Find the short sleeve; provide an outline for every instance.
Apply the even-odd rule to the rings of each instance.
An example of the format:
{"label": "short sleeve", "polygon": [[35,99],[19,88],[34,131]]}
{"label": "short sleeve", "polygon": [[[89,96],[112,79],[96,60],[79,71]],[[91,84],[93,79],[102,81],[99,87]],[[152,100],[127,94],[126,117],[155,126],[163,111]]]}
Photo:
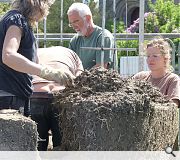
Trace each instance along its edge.
{"label": "short sleeve", "polygon": [[[114,46],[114,40],[112,34],[107,30],[105,30],[104,41],[104,48],[113,48]],[[114,62],[113,61],[113,50],[104,50],[104,63]],[[100,52],[102,51],[97,51],[98,54],[96,54],[96,63],[100,63],[101,61],[101,56]],[[102,37],[102,33],[101,33],[98,38],[97,43],[97,47],[101,47]]]}
{"label": "short sleeve", "polygon": [[170,98],[173,99],[178,99],[180,102],[180,79],[177,75],[171,74],[175,76],[173,77],[172,77],[168,87],[167,96],[168,94]]}
{"label": "short sleeve", "polygon": [[5,19],[5,23],[6,31],[10,26],[15,25],[20,28],[26,28],[27,24],[27,22],[23,16],[19,13],[13,13],[15,14],[11,13],[12,14],[8,14],[10,15]]}

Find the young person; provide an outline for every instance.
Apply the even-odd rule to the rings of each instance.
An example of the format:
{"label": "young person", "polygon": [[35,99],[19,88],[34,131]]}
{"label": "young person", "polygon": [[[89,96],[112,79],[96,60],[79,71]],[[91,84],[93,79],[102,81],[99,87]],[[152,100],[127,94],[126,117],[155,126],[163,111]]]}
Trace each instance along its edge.
{"label": "young person", "polygon": [[166,96],[167,96],[167,99],[170,99],[179,106],[180,104],[180,77],[172,72],[173,68],[170,63],[171,61],[171,48],[168,42],[164,39],[159,37],[160,38],[155,38],[148,43],[145,47],[145,51],[147,56],[147,61],[148,67],[150,71],[143,71],[138,73],[133,76],[133,78],[145,80],[151,82],[153,86],[154,86],[160,89],[161,93]]}

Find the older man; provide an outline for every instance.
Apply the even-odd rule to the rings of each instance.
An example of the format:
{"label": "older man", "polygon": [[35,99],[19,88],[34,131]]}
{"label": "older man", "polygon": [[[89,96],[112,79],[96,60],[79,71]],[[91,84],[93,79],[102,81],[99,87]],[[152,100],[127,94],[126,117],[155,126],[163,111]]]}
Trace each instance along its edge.
{"label": "older man", "polygon": [[[97,48],[103,48],[101,47],[108,48],[113,48],[114,46],[114,39],[113,35],[109,31],[105,29],[103,35],[103,29],[100,27],[94,24],[92,14],[90,9],[86,4],[80,3],[73,3],[69,8],[67,12],[69,21],[69,26],[73,28],[77,33],[71,40],[70,43],[69,48],[76,52],[79,56],[82,61],[83,65],[85,69],[90,69],[93,67],[97,67],[101,65],[101,50],[97,50]],[[113,50],[104,50],[104,55],[103,64],[105,68],[112,66],[113,58]],[[102,47],[102,44],[102,37],[104,37],[104,43]]]}
{"label": "older man", "polygon": [[[48,81],[37,76],[34,76],[33,80],[34,92],[31,98],[31,107],[30,112],[31,110],[31,116],[34,121],[37,122],[37,126],[39,135],[38,149],[39,151],[43,151],[47,150],[49,139],[49,131],[50,129],[52,133],[52,137],[53,147],[55,147],[60,146],[61,142],[61,133],[59,125],[59,109],[55,106],[52,104],[53,100],[53,92],[60,91],[58,90],[63,90],[65,87],[62,85],[53,81]],[[76,53],[69,49],[64,47],[56,46],[57,47],[43,48],[38,49],[39,63],[46,65],[55,69],[59,69],[60,68],[65,71],[70,72],[76,77],[77,76],[83,71],[83,67],[80,59],[79,58]]]}

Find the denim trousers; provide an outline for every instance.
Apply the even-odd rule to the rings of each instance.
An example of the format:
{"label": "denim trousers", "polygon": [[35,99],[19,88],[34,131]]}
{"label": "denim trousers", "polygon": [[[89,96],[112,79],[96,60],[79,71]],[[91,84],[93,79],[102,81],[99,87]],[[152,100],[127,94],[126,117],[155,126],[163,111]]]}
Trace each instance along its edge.
{"label": "denim trousers", "polygon": [[39,136],[38,146],[38,150],[41,151],[46,151],[48,147],[49,137],[49,130],[51,130],[52,136],[53,147],[60,146],[61,142],[61,132],[59,124],[59,109],[55,106],[52,103],[52,98],[31,98],[30,103],[30,111],[32,120],[34,120],[37,124],[37,128]]}

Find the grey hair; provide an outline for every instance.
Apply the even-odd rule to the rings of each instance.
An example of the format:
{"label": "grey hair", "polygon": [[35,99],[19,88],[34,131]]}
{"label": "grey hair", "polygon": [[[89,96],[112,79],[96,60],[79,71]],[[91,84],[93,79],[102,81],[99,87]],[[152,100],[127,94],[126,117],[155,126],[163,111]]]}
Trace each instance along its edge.
{"label": "grey hair", "polygon": [[88,5],[87,5],[83,3],[73,3],[69,8],[67,12],[68,15],[72,14],[70,13],[74,11],[78,12],[79,16],[83,18],[84,16],[89,15],[92,17],[92,13]]}

